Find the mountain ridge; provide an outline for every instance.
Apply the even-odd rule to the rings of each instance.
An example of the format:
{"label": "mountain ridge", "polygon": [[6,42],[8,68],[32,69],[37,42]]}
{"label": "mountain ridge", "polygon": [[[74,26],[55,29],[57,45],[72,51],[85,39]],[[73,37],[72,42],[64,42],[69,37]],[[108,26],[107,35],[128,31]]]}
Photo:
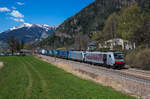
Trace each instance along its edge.
{"label": "mountain ridge", "polygon": [[1,42],[5,42],[6,44],[7,38],[10,38],[8,37],[13,36],[20,41],[22,40],[26,42],[27,43],[38,41],[40,41],[48,37],[49,36],[56,30],[57,26],[49,26],[44,24],[44,25],[39,24],[35,24],[23,23],[23,24],[13,27],[5,31],[0,33],[0,40]]}

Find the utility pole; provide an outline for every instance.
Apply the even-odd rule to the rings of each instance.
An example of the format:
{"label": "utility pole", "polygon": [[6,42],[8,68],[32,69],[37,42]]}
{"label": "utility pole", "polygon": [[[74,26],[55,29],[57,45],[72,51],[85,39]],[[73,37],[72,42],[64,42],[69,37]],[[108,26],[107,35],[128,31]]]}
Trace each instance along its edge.
{"label": "utility pole", "polygon": [[56,62],[56,50],[55,45],[55,41],[53,41],[54,55],[55,59],[54,61]]}

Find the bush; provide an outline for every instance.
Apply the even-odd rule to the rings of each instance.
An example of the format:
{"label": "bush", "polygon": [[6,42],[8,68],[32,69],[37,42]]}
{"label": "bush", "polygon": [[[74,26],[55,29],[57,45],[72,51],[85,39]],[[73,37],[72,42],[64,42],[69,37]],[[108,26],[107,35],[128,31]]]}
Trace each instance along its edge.
{"label": "bush", "polygon": [[150,70],[150,49],[143,49],[141,50],[133,51],[127,54],[126,57],[126,63],[130,66],[134,68],[137,68],[146,70]]}

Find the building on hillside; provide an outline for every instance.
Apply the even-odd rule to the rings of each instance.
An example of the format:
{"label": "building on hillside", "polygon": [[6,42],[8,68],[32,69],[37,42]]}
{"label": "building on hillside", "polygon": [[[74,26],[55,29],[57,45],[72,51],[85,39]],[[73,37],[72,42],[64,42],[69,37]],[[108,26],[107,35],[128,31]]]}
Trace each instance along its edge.
{"label": "building on hillside", "polygon": [[86,50],[90,51],[94,50],[95,45],[96,47],[96,42],[93,41],[88,44],[88,49]]}
{"label": "building on hillside", "polygon": [[104,44],[99,44],[99,48],[110,48],[108,49],[112,50],[117,48],[123,50],[128,50],[135,49],[135,43],[133,44],[126,40],[124,40],[120,38],[114,38],[116,39],[111,39],[104,42]]}
{"label": "building on hillside", "polygon": [[135,43],[132,43],[127,40],[124,40],[120,38],[114,38],[116,39],[112,39],[102,42],[104,43],[96,43],[96,41],[89,42],[88,47],[88,49],[86,50],[91,51],[95,49],[102,49],[117,50],[131,50],[136,48]]}

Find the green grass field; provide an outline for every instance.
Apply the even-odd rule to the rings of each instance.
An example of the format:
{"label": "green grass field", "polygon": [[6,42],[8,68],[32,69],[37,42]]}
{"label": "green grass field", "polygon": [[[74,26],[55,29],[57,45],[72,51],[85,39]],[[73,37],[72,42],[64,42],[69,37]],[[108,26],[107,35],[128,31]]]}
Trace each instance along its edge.
{"label": "green grass field", "polygon": [[74,76],[73,75],[62,70],[50,64],[37,59],[31,56],[27,56],[23,57],[19,56],[11,56],[7,57],[0,57],[0,61],[3,61],[5,65],[4,66],[0,71],[0,99],[135,99],[132,97],[128,96],[116,91],[113,89],[109,87],[105,87],[87,80],[84,80]]}

